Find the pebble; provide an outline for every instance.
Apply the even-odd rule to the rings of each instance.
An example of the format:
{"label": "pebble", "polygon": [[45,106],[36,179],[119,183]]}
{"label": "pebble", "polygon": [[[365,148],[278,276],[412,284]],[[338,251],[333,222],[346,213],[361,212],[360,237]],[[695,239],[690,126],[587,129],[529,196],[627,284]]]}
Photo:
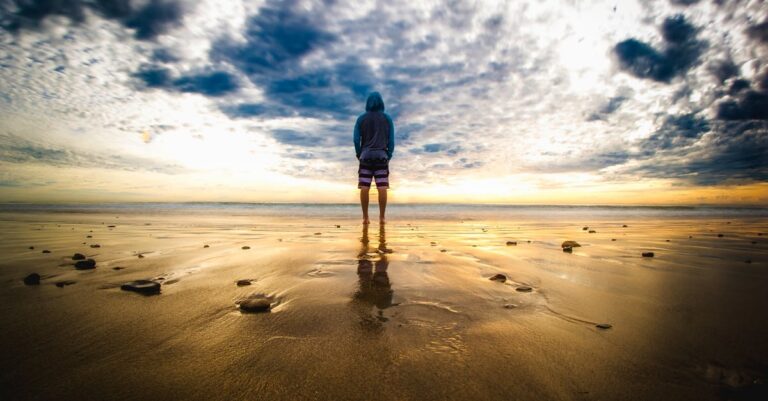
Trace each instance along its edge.
{"label": "pebble", "polygon": [[75,264],[75,268],[79,270],[83,270],[94,269],[96,266],[96,261],[93,259],[88,259],[86,260],[81,260],[76,262]]}
{"label": "pebble", "polygon": [[42,253],[47,254],[47,253],[51,253],[51,251],[49,250],[43,250]]}
{"label": "pebble", "polygon": [[85,255],[79,253],[75,253],[72,257],[71,259],[74,260],[83,260],[85,259]]}
{"label": "pebble", "polygon": [[517,244],[517,242],[515,241],[507,241],[506,244],[508,246],[516,246]]}
{"label": "pebble", "polygon": [[244,246],[240,249],[247,250],[251,249],[250,248],[250,246]]}
{"label": "pebble", "polygon": [[612,325],[607,323],[601,323],[595,325],[596,328],[603,329],[603,330],[612,328]]}
{"label": "pebble", "polygon": [[108,228],[114,228],[117,226],[113,225],[108,225]]}
{"label": "pebble", "polygon": [[243,312],[248,313],[252,313],[269,312],[271,308],[271,304],[269,300],[265,299],[248,299],[243,301],[239,305],[239,309]]}
{"label": "pebble", "polygon": [[568,246],[569,247],[564,247],[562,248],[563,252],[570,253],[574,252],[573,251],[572,247]]}
{"label": "pebble", "polygon": [[159,294],[161,289],[160,283],[148,280],[138,280],[130,282],[121,285],[121,290],[135,292],[146,295]]}
{"label": "pebble", "polygon": [[56,286],[60,288],[62,288],[66,286],[71,285],[76,283],[75,281],[65,280],[63,281],[59,281],[55,283]]}
{"label": "pebble", "polygon": [[317,233],[314,233],[314,235],[320,235],[323,233],[319,232],[315,232]]}
{"label": "pebble", "polygon": [[576,247],[580,247],[581,245],[575,241],[570,241],[570,240],[568,241],[564,241],[561,245],[562,248],[571,247],[571,248]]}
{"label": "pebble", "polygon": [[654,257],[654,253],[652,252],[643,252],[642,255],[642,257]]}
{"label": "pebble", "polygon": [[114,270],[120,270],[125,269],[125,267],[117,266],[115,267],[111,268]]}
{"label": "pebble", "polygon": [[236,286],[247,286],[252,284],[251,281],[252,280],[244,279],[240,279],[242,280],[238,280],[236,284],[238,285]]}
{"label": "pebble", "polygon": [[100,248],[100,245],[98,244],[91,244],[90,247],[93,248]]}
{"label": "pebble", "polygon": [[144,256],[145,255],[141,254],[136,255],[139,257],[137,258],[144,258]]}
{"label": "pebble", "polygon": [[505,304],[504,307],[506,309],[514,309],[518,307],[516,304]]}
{"label": "pebble", "polygon": [[493,281],[497,281],[503,283],[507,280],[507,277],[503,274],[495,274],[495,275],[489,278],[489,280]]}
{"label": "pebble", "polygon": [[532,290],[532,288],[528,286],[520,286],[516,288],[516,291],[521,292],[531,292]]}
{"label": "pebble", "polygon": [[440,252],[444,252],[443,253],[447,252],[447,249],[441,249]]}
{"label": "pebble", "polygon": [[723,237],[725,235],[721,234],[716,235],[719,237]]}
{"label": "pebble", "polygon": [[30,250],[34,250],[35,249],[34,246],[29,246],[28,250],[29,249]]}
{"label": "pebble", "polygon": [[29,286],[30,285],[38,285],[40,284],[40,280],[41,278],[39,274],[35,273],[31,273],[23,279],[24,284]]}
{"label": "pebble", "polygon": [[596,233],[596,231],[594,230],[590,230],[587,232],[591,234],[592,233]]}
{"label": "pebble", "polygon": [[341,226],[337,224],[336,227],[337,228],[341,228]]}
{"label": "pebble", "polygon": [[627,228],[629,226],[625,224],[621,226],[624,228]]}
{"label": "pebble", "polygon": [[209,244],[208,246],[207,244],[202,247],[204,248],[209,248]]}
{"label": "pebble", "polygon": [[618,241],[614,238],[612,238],[611,241]]}
{"label": "pebble", "polygon": [[590,228],[588,227],[586,227],[586,226],[582,228],[582,230],[586,231]]}
{"label": "pebble", "polygon": [[87,235],[86,238],[92,238],[92,235]]}

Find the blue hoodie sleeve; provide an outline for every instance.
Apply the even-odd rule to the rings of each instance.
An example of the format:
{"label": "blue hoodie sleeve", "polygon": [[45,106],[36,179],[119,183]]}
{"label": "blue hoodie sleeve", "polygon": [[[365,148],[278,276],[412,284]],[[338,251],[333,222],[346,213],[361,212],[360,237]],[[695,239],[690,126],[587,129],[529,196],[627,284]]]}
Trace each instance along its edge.
{"label": "blue hoodie sleeve", "polygon": [[360,140],[361,142],[360,125],[360,117],[358,117],[355,124],[353,134],[353,141],[355,148],[356,156],[359,160],[360,157],[361,151],[361,145]]}
{"label": "blue hoodie sleeve", "polygon": [[395,147],[395,132],[393,120],[391,118],[388,114],[385,114],[390,127],[388,138],[387,152],[388,160],[392,158]]}

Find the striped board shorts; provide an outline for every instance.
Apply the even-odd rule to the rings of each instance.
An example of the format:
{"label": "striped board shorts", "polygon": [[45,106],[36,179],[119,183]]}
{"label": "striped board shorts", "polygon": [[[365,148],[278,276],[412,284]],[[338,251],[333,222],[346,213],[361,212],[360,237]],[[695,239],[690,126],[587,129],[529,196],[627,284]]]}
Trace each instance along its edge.
{"label": "striped board shorts", "polygon": [[359,177],[358,182],[358,188],[362,189],[365,188],[370,188],[372,181],[375,181],[377,188],[384,189],[389,188],[389,174],[388,161],[385,159],[381,160],[361,160],[358,173]]}

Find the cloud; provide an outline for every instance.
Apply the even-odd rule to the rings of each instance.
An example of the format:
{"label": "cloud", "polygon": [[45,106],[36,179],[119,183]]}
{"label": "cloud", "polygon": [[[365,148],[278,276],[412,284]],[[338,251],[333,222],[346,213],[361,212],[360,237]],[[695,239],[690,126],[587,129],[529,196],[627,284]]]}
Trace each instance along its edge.
{"label": "cloud", "polygon": [[135,72],[133,76],[141,81],[146,88],[159,88],[174,91],[193,93],[198,93],[206,96],[217,97],[223,96],[237,91],[241,86],[237,78],[233,75],[224,71],[203,72],[195,74],[185,75],[175,79],[172,78],[170,69],[161,66],[151,65],[146,65],[141,67],[139,71]]}
{"label": "cloud", "polygon": [[77,25],[83,23],[86,19],[87,11],[95,12],[104,18],[119,21],[126,27],[135,30],[135,38],[143,40],[151,40],[175,27],[180,26],[183,18],[184,8],[180,2],[169,0],[151,0],[138,7],[134,6],[135,1],[123,0],[98,0],[94,1],[78,0],[10,0],[1,4],[3,16],[0,20],[0,25],[9,32],[19,33],[24,30],[35,30],[40,29],[42,21],[51,16],[60,16],[69,19],[72,23]]}
{"label": "cloud", "polygon": [[624,103],[628,98],[624,96],[619,95],[611,98],[602,106],[596,111],[589,115],[586,121],[591,121],[602,120],[619,109],[622,103]]}
{"label": "cloud", "polygon": [[747,35],[751,38],[764,44],[768,44],[768,20],[764,21],[764,22],[754,25],[748,27],[746,31]]}
{"label": "cloud", "polygon": [[676,15],[665,19],[661,26],[661,31],[665,46],[664,50],[657,50],[650,45],[636,39],[627,39],[615,45],[614,52],[619,60],[622,69],[639,78],[650,79],[660,82],[668,83],[674,78],[685,73],[698,62],[706,43],[697,39],[697,29],[687,21],[683,15]]}

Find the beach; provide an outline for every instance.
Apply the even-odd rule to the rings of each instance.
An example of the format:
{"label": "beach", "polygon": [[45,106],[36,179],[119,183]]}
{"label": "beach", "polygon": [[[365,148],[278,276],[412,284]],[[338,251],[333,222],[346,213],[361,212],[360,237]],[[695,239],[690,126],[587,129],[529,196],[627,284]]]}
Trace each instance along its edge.
{"label": "beach", "polygon": [[[184,205],[170,209],[133,205],[122,207],[27,207],[22,205],[0,208],[0,338],[0,400],[176,400],[650,400],[758,400],[768,396],[768,218],[765,209],[743,210],[608,208],[394,208],[388,223],[362,225],[355,205],[326,208],[274,206],[260,208]],[[133,280],[150,280],[160,284],[160,294],[146,295],[120,288]],[[265,300],[269,311],[245,311],[241,306],[251,300]],[[76,269],[75,252],[95,261],[95,268]],[[39,285],[23,282],[32,273],[40,274]],[[565,240],[579,243],[566,253],[562,246]]]}

